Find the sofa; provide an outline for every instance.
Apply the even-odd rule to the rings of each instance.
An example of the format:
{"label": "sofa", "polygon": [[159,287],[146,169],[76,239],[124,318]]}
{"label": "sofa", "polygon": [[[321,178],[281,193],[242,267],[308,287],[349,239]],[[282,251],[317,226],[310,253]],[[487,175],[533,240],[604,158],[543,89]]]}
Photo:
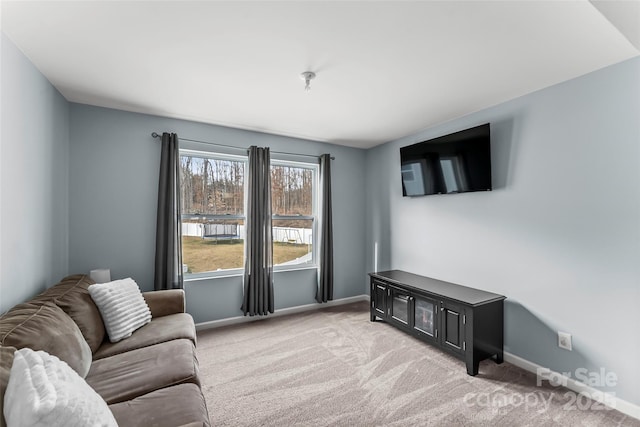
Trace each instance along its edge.
{"label": "sofa", "polygon": [[[210,426],[208,413],[201,387],[195,348],[196,342],[195,326],[192,317],[185,312],[185,299],[183,290],[172,290],[143,292],[142,295],[151,312],[151,321],[133,332],[131,336],[114,343],[110,342],[101,315],[88,290],[95,282],[86,275],[71,275],[27,302],[14,306],[0,317],[0,405],[2,405],[15,351],[26,347],[53,355],[65,362],[105,401],[119,426],[191,426]],[[0,415],[0,426],[6,426],[5,417]]]}

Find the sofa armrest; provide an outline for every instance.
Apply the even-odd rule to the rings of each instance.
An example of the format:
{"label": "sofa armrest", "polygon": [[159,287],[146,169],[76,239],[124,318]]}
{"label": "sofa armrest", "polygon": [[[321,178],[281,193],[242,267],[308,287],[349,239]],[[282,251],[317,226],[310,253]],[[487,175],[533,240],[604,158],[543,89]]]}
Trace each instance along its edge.
{"label": "sofa armrest", "polygon": [[184,290],[180,289],[172,289],[170,290],[163,290],[143,292],[142,294],[150,310],[153,318],[160,317],[172,314],[183,313],[185,312],[185,297]]}

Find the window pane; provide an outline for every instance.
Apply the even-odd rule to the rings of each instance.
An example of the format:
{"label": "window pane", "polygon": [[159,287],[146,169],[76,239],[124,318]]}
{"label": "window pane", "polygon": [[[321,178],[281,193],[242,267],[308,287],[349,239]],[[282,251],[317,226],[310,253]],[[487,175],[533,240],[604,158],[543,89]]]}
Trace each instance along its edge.
{"label": "window pane", "polygon": [[244,258],[244,239],[245,235],[244,220],[207,219],[205,217],[197,219],[183,219],[182,226],[182,243],[183,265],[185,272],[190,274],[237,268],[243,268]]}
{"label": "window pane", "polygon": [[181,179],[182,241],[183,267],[186,273],[198,273],[243,267],[244,251],[244,218],[220,218],[219,215],[244,216],[244,162],[240,160],[214,158],[182,154],[181,159]]}
{"label": "window pane", "polygon": [[272,226],[273,232],[273,259],[274,265],[296,265],[312,263],[312,240],[313,220],[309,219],[297,219],[273,220]]}
{"label": "window pane", "polygon": [[302,215],[309,216],[313,215],[313,169],[282,165],[271,165],[272,193],[272,213],[275,215]]}
{"label": "window pane", "polygon": [[213,214],[222,215],[226,214],[243,215],[244,201],[244,161],[218,159],[181,155],[181,206],[183,214]]}

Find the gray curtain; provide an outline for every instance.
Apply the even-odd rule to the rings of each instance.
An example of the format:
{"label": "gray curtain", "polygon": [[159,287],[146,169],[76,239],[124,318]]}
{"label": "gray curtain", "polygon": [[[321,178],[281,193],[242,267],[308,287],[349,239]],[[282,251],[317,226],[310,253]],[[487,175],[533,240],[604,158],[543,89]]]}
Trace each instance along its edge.
{"label": "gray curtain", "polygon": [[319,239],[319,260],[318,287],[316,296],[316,300],[321,303],[333,300],[333,239],[332,216],[331,183],[331,175],[330,168],[331,158],[329,154],[325,154],[320,157],[320,198]]}
{"label": "gray curtain", "polygon": [[154,284],[155,290],[172,289],[183,289],[183,281],[181,241],[180,192],[180,165],[178,136],[174,133],[169,134],[164,132],[161,139],[161,155],[159,179],[156,236],[155,267]]}
{"label": "gray curtain", "polygon": [[247,206],[245,230],[246,230],[245,245],[244,291],[242,309],[245,316],[264,315],[274,312],[273,277],[273,265],[271,195],[270,153],[269,148],[261,148],[252,145],[249,149],[249,165],[247,177]]}

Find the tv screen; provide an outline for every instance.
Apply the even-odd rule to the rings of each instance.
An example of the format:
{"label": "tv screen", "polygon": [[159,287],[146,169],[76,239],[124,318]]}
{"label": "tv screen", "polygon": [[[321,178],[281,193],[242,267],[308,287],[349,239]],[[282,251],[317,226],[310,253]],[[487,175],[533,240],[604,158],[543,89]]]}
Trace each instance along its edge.
{"label": "tv screen", "polygon": [[492,190],[491,171],[490,140],[490,124],[483,125],[400,148],[403,196],[419,196],[437,194],[451,194],[478,191]]}

